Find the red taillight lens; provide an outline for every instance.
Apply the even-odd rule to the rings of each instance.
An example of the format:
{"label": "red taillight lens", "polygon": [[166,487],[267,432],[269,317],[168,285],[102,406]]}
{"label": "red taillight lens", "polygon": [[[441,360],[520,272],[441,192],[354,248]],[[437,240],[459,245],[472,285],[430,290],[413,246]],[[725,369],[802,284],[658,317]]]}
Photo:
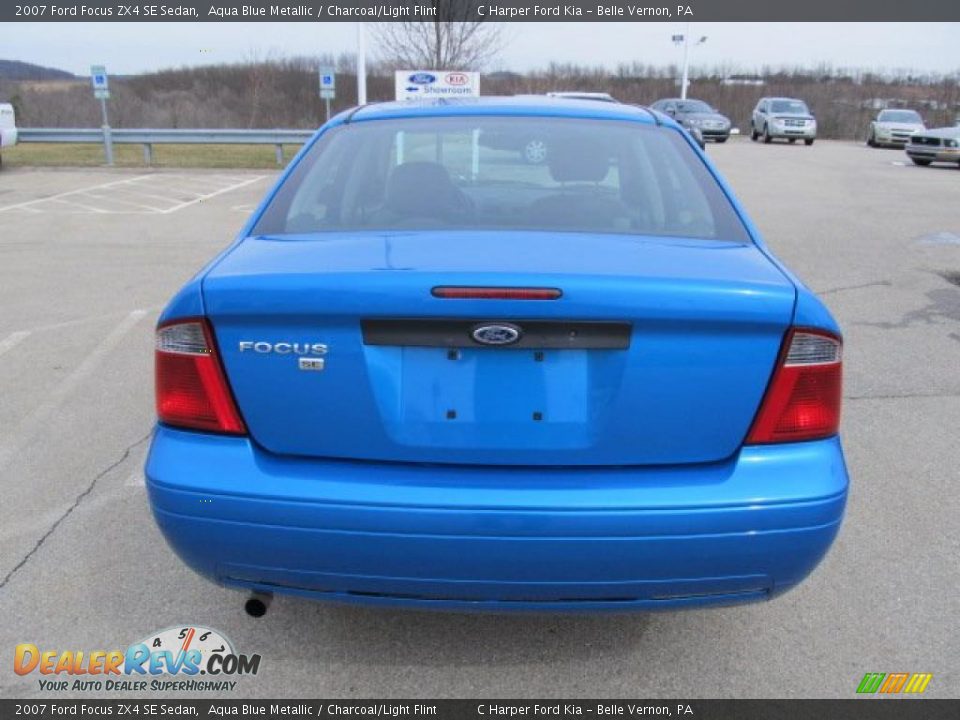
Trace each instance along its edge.
{"label": "red taillight lens", "polygon": [[842,393],[842,343],[839,337],[823,331],[795,328],[788,334],[772,380],[746,442],[752,444],[790,442],[830,437],[838,432]]}
{"label": "red taillight lens", "polygon": [[232,434],[246,434],[246,429],[234,402],[219,360],[208,323],[201,318],[171,323],[160,327],[156,331],[156,407],[160,421],[174,426]]}
{"label": "red taillight lens", "polygon": [[451,299],[498,299],[521,300],[554,300],[562,297],[562,291],[556,288],[516,287],[476,287],[454,286],[437,286],[431,290],[433,297]]}

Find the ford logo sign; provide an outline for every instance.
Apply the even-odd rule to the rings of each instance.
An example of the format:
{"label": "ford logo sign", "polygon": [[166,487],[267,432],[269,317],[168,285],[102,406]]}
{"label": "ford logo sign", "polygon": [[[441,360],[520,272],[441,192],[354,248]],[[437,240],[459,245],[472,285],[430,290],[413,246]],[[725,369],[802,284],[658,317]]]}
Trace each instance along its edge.
{"label": "ford logo sign", "polygon": [[522,332],[520,328],[514,325],[508,324],[488,324],[477,326],[472,332],[472,337],[476,342],[487,345],[507,345],[516,342],[521,336]]}
{"label": "ford logo sign", "polygon": [[409,76],[408,81],[413,84],[420,85],[426,85],[434,83],[436,81],[436,77],[429,73],[414,73]]}

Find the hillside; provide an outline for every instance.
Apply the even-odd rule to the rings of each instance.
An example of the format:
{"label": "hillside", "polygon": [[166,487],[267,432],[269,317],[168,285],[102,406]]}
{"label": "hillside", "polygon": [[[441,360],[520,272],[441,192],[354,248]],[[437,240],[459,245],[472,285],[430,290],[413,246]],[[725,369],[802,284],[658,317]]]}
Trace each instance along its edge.
{"label": "hillside", "polygon": [[[297,57],[260,62],[172,69],[139,75],[111,77],[110,122],[115,127],[208,128],[313,128],[324,122],[325,109],[318,97],[316,68],[322,61],[337,65],[337,96],[331,105],[335,113],[356,103],[356,82],[351,63],[325,58]],[[863,138],[868,123],[881,107],[910,107],[919,110],[931,126],[953,124],[960,110],[960,77],[880,77],[864,73],[854,77],[815,70],[772,71],[768,69],[743,84],[737,76],[715,72],[694,77],[690,94],[723,110],[740,128],[747,128],[751,111],[759,97],[767,95],[805,98],[817,117],[822,138]],[[608,91],[622,102],[645,104],[677,94],[677,68],[630,65],[611,70],[552,63],[542,70],[524,73],[500,72],[483,75],[482,86],[484,95],[539,94],[554,90]],[[60,73],[71,80],[2,80],[3,64],[0,60],[0,101],[6,96],[15,104],[22,127],[97,127],[100,123],[100,108],[85,79]],[[368,98],[372,101],[393,99],[394,82],[391,69],[368,66]]]}
{"label": "hillside", "polygon": [[20,61],[0,59],[0,80],[21,81],[61,80],[74,79],[74,74],[62,70]]}

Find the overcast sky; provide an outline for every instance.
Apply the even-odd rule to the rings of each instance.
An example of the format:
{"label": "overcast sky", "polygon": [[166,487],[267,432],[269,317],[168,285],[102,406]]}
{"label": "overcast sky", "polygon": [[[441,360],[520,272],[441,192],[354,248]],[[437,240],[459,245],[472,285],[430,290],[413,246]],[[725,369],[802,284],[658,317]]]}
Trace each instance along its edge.
{"label": "overcast sky", "polygon": [[[20,60],[60,68],[85,76],[91,64],[105,64],[112,74],[130,74],[178,66],[241,61],[256,57],[354,52],[356,33],[354,23],[32,23],[0,24],[0,58]],[[690,52],[693,67],[731,64],[747,71],[767,66],[813,66],[827,62],[834,67],[880,70],[911,70],[945,73],[960,72],[960,23],[693,23],[691,37],[707,36],[707,41]],[[683,31],[684,23],[505,23],[506,47],[491,69],[532,70],[553,61],[614,66],[623,61],[667,65],[680,62],[681,53],[670,41],[671,34]],[[369,46],[370,56],[375,56],[376,46]]]}

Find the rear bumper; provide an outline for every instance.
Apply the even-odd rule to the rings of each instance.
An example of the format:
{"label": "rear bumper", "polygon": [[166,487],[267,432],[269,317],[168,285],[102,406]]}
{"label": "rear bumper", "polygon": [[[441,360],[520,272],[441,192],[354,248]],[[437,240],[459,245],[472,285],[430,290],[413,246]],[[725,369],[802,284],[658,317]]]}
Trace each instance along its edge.
{"label": "rear bumper", "polygon": [[590,469],[486,468],[328,461],[271,456],[247,440],[179,431],[158,426],[146,466],[147,485],[154,516],[171,547],[194,570],[218,582],[235,587],[302,594],[323,599],[459,609],[599,610],[649,609],[744,602],[769,598],[795,585],[814,569],[834,540],[844,511],[848,481],[839,439],[745,449],[731,461],[691,467]]}

